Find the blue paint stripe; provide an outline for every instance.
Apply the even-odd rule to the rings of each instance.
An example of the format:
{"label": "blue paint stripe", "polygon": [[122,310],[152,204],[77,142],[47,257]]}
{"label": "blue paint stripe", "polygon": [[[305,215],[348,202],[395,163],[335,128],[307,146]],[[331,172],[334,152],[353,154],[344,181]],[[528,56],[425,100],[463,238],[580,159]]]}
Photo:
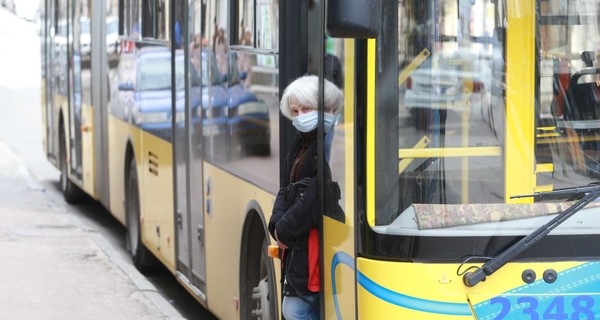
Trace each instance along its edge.
{"label": "blue paint stripe", "polygon": [[[388,289],[376,283],[367,277],[363,273],[358,272],[357,278],[359,285],[379,299],[395,305],[401,307],[418,311],[440,314],[466,316],[472,316],[471,309],[467,303],[458,303],[444,302],[424,299],[408,296]],[[333,256],[331,271],[334,300],[337,318],[341,319],[337,298],[337,294],[335,276],[335,269],[337,265],[341,263],[346,265],[355,271],[354,260],[349,255],[343,252],[338,252]]]}
{"label": "blue paint stripe", "polygon": [[[526,294],[530,295],[549,294],[566,294],[595,292],[600,284],[600,262],[588,262],[573,268],[560,272],[555,284],[548,284],[540,279],[531,284],[524,285],[505,292],[505,294]],[[374,282],[359,271],[357,277],[358,284],[377,298],[397,306],[418,311],[440,314],[462,316],[472,316],[471,309],[467,303],[453,303],[428,300],[405,295],[388,289]],[[332,289],[337,319],[342,319],[337,298],[337,293],[335,271],[338,264],[343,264],[355,271],[354,258],[343,252],[337,252],[332,259],[331,275],[332,281]],[[489,299],[474,306],[478,313],[494,315],[493,310],[486,310],[491,307]]]}
{"label": "blue paint stripe", "polygon": [[377,284],[365,276],[360,272],[358,272],[358,283],[375,296],[383,300],[398,306],[419,311],[440,314],[453,315],[470,316],[472,315],[470,307],[467,303],[454,303],[429,300],[413,297],[398,293],[383,287]]}
{"label": "blue paint stripe", "polygon": [[337,290],[335,272],[337,265],[341,263],[348,266],[351,270],[355,270],[354,260],[351,256],[344,252],[336,252],[332,259],[331,271],[332,287],[332,291],[337,319],[340,320],[342,319],[337,298]]}

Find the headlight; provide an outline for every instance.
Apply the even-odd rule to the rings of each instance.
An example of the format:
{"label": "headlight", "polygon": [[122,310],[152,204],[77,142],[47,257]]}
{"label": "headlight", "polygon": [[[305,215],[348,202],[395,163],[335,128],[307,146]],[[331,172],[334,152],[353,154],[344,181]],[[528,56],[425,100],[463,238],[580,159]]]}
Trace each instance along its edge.
{"label": "headlight", "polygon": [[262,102],[249,102],[247,103],[241,104],[238,108],[238,115],[242,116],[242,115],[254,113],[264,113],[268,114],[268,107]]}
{"label": "headlight", "polygon": [[138,124],[145,123],[159,123],[166,122],[169,120],[167,112],[146,113],[139,113],[139,111],[136,117],[136,121]]}

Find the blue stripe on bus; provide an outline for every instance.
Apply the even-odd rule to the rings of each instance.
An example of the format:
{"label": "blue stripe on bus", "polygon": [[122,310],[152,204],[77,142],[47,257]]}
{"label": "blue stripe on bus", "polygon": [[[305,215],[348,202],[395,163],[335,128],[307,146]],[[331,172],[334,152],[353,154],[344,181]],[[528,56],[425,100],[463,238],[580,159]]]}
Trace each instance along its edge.
{"label": "blue stripe on bus", "polygon": [[[472,316],[471,309],[467,303],[458,303],[444,302],[424,299],[408,296],[388,289],[376,283],[367,277],[362,273],[358,271],[357,279],[359,284],[366,290],[376,297],[387,302],[404,308],[431,313],[451,315]],[[337,298],[337,294],[335,276],[335,270],[337,265],[341,263],[348,266],[353,270],[355,270],[353,258],[343,252],[337,252],[332,259],[331,273],[333,294],[334,301],[337,318],[341,319]]]}

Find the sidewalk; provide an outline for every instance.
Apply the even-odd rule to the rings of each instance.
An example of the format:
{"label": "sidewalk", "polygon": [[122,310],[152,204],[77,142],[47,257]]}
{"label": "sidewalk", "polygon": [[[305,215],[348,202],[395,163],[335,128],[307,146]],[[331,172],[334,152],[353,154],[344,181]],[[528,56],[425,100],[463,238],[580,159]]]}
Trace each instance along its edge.
{"label": "sidewalk", "polygon": [[82,223],[63,200],[49,193],[30,174],[0,138],[0,320],[19,319],[178,319],[182,317],[131,264],[103,236]]}

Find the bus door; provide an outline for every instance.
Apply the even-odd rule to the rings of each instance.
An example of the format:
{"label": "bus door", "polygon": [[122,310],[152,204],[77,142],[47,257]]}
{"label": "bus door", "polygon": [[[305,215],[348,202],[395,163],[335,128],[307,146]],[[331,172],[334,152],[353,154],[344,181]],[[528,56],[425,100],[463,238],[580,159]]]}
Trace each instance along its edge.
{"label": "bus door", "polygon": [[333,272],[323,272],[323,294],[325,303],[323,311],[326,318],[336,317],[340,319],[353,319],[354,308],[340,308],[340,306],[354,306],[356,302],[354,292],[354,273],[353,269],[355,253],[353,232],[354,218],[354,212],[352,204],[354,197],[353,179],[350,173],[354,171],[353,155],[354,151],[353,131],[354,113],[354,94],[355,90],[354,79],[354,41],[328,38],[325,42],[325,47],[323,68],[324,78],[331,82],[340,88],[344,95],[344,106],[337,116],[333,128],[324,128],[324,158],[331,172],[323,172],[325,181],[323,187],[324,198],[323,221],[323,270],[333,270]]}
{"label": "bus door", "polygon": [[[68,68],[66,54],[67,56],[67,5],[66,0],[50,0],[51,9],[52,11],[51,30],[51,58],[53,62],[51,69],[51,80],[50,91],[51,103],[50,103],[53,116],[58,118],[51,124],[59,126],[59,111],[62,105],[68,104],[67,100],[68,94]],[[65,141],[59,141],[62,133],[67,134],[66,131],[60,133],[60,128],[51,131],[58,133],[58,136],[52,137],[56,142],[54,151],[57,157],[60,157],[59,152],[61,143],[65,143]],[[63,115],[63,121],[68,121],[68,113]]]}
{"label": "bus door", "polygon": [[72,169],[79,167],[76,155],[74,149],[78,142],[69,140],[74,137],[74,122],[75,117],[72,110],[70,109],[73,104],[70,97],[70,91],[73,86],[72,81],[72,71],[69,67],[69,63],[73,62],[72,46],[70,44],[72,41],[72,16],[69,14],[67,0],[57,0],[52,8],[53,25],[50,27],[54,29],[52,40],[52,53],[51,58],[55,63],[51,71],[52,77],[50,90],[52,99],[53,110],[57,110],[55,116],[59,116],[59,110],[63,109],[62,120],[63,127],[55,131],[59,133],[59,137],[53,137],[58,143],[57,147],[64,143],[65,148],[70,145],[69,161]]}
{"label": "bus door", "polygon": [[67,11],[65,15],[67,23],[67,40],[65,45],[67,49],[66,53],[68,57],[69,65],[64,67],[69,70],[68,76],[65,82],[66,86],[65,93],[68,98],[69,113],[69,133],[65,136],[70,137],[70,163],[71,173],[81,181],[82,173],[82,112],[81,89],[81,54],[79,46],[79,28],[80,22],[74,20],[73,10],[72,6],[66,5]]}
{"label": "bus door", "polygon": [[[49,4],[51,21],[50,32],[50,60],[56,62],[49,72],[51,81],[48,90],[52,100],[48,105],[48,110],[54,110],[61,109],[65,111],[62,115],[63,127],[53,132],[58,132],[59,136],[50,138],[58,142],[58,146],[64,143],[65,148],[70,146],[70,153],[67,153],[72,175],[81,178],[81,92],[74,88],[81,83],[75,80],[75,75],[80,73],[80,59],[79,52],[73,49],[79,45],[73,43],[74,28],[73,19],[73,11],[69,6],[67,0],[59,0],[55,2],[50,0]],[[49,119],[59,115],[50,113]],[[79,100],[73,97],[79,93]],[[73,90],[75,95],[70,94]]]}
{"label": "bus door", "polygon": [[[95,170],[94,175],[94,192],[100,202],[109,206],[109,182],[108,168],[109,164],[108,133],[108,106],[111,100],[108,78],[113,80],[120,56],[117,52],[118,24],[118,9],[114,3],[109,6],[102,2],[88,0],[90,1],[81,5],[82,24],[81,29],[82,72],[81,76],[83,97],[83,104],[90,103],[92,107],[91,114],[86,114],[84,126],[84,148],[83,153],[85,157],[83,161],[86,173],[91,170]],[[106,41],[96,41],[97,45],[91,46],[91,40],[86,41],[85,33],[91,39],[106,39]],[[87,29],[84,22],[88,24]],[[94,130],[89,130],[90,126]]]}
{"label": "bus door", "polygon": [[55,122],[53,108],[54,110],[53,95],[55,91],[56,81],[55,77],[57,72],[52,66],[55,64],[49,63],[54,60],[56,54],[55,43],[56,28],[54,23],[55,19],[55,10],[56,4],[54,0],[47,0],[44,2],[45,18],[42,27],[42,35],[48,35],[43,37],[42,36],[44,54],[42,60],[45,83],[44,94],[45,96],[43,112],[45,116],[45,126],[46,148],[47,156],[53,158],[56,153],[56,140],[55,133],[56,131],[53,127]]}
{"label": "bus door", "polygon": [[[189,8],[194,11],[186,33],[183,29],[183,23],[188,4],[184,1],[176,0],[174,9],[176,18],[174,22],[175,37],[172,44],[175,48],[175,88],[178,101],[184,93],[185,107],[180,110],[178,102],[173,105],[175,117],[173,146],[174,151],[176,226],[177,275],[201,298],[205,302],[206,282],[204,231],[203,206],[204,196],[202,166],[202,137],[198,111],[203,83],[199,75],[202,71],[200,65],[191,60],[193,48],[189,47],[190,40],[194,34],[199,33],[201,20],[196,8],[200,8],[200,1],[190,1]],[[210,185],[207,185],[206,193],[210,192]],[[179,89],[180,86],[185,88],[182,93]]]}

